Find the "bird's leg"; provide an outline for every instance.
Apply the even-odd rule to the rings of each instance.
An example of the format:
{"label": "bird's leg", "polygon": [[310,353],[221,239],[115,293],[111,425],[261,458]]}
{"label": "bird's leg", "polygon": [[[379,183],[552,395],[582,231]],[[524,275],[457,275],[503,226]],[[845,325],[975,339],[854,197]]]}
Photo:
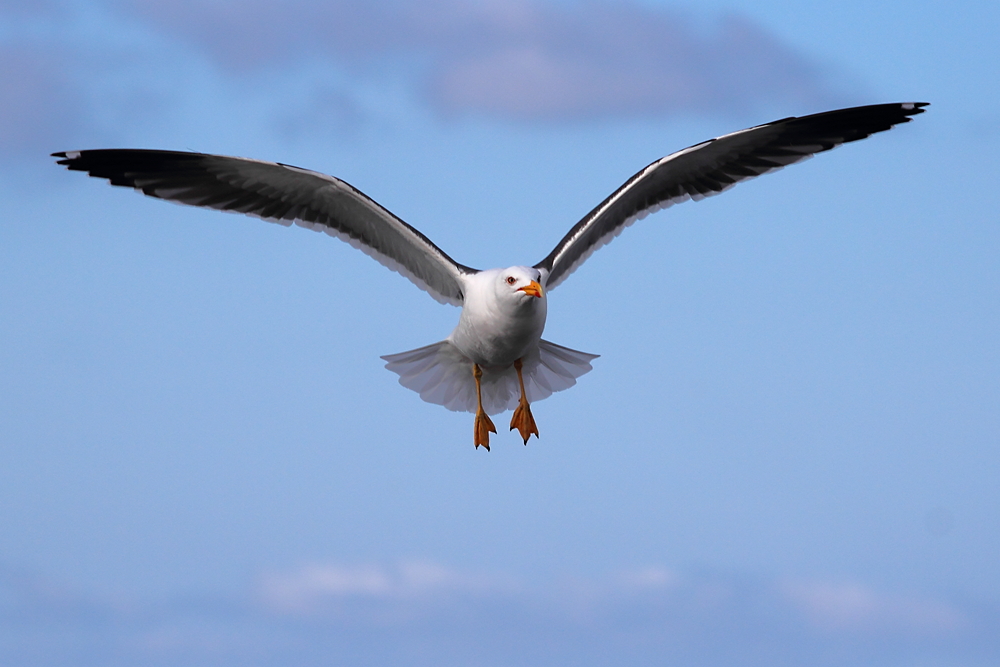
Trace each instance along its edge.
{"label": "bird's leg", "polygon": [[526,445],[531,434],[534,434],[538,439],[539,435],[538,430],[532,415],[526,396],[522,374],[522,360],[519,359],[514,362],[514,366],[517,373],[520,389],[520,396],[519,403],[513,414],[510,426],[510,430],[517,428]]}
{"label": "bird's leg", "polygon": [[489,432],[496,433],[496,429],[490,418],[483,409],[481,395],[481,383],[482,371],[478,364],[473,363],[473,375],[475,380],[477,395],[477,410],[474,423],[474,444],[477,449],[481,444],[488,451],[490,450],[489,439]]}

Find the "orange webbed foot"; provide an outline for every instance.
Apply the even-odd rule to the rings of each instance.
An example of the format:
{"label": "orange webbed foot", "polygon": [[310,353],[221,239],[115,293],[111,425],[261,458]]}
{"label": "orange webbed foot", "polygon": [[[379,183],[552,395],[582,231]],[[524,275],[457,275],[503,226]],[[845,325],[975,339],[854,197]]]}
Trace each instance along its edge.
{"label": "orange webbed foot", "polygon": [[474,444],[477,449],[481,444],[488,451],[490,450],[489,439],[489,432],[497,433],[495,426],[489,416],[484,411],[480,410],[476,413],[474,425]]}
{"label": "orange webbed foot", "polygon": [[532,434],[539,438],[539,433],[529,406],[528,402],[522,397],[513,414],[510,426],[510,430],[517,428],[523,440],[525,445]]}

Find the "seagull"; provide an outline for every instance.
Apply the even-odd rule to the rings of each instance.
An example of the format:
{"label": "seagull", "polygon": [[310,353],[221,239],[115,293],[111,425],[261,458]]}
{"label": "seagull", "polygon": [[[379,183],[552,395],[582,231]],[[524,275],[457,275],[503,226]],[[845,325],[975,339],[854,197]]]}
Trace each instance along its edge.
{"label": "seagull", "polygon": [[99,149],[53,153],[60,165],[164,200],[249,215],[287,226],[294,224],[339,238],[412,281],[438,301],[462,307],[457,326],[443,341],[402,353],[383,356],[386,368],[398,374],[400,384],[418,393],[423,400],[452,410],[475,413],[473,443],[490,451],[489,436],[497,430],[489,416],[513,409],[510,430],[517,429],[525,444],[539,433],[529,405],[575,384],[597,356],[558,345],[541,338],[546,320],[548,295],[596,251],[637,220],[674,204],[718,194],[742,182],[911,120],[928,104],[912,102],[861,106],[778,120],[701,142],[660,159],[643,168],[572,227],[547,256],[535,265],[479,270],[456,262],[424,235],[342,179],[285,164],[201,153],[138,149]]}

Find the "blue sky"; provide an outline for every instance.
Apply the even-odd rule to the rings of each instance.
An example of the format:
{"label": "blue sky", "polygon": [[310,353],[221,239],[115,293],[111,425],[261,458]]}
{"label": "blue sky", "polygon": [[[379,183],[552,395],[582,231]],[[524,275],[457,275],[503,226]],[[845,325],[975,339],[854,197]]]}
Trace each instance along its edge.
{"label": "blue sky", "polygon": [[[1000,252],[996,155],[1000,146],[1000,11],[994,3],[591,2],[423,3],[291,2],[92,2],[0,2],[0,362],[0,653],[5,665],[582,664],[799,665],[988,665],[1000,661]],[[421,230],[461,263],[483,268],[539,261],[576,221],[644,164],[694,142],[772,119],[856,104],[908,100],[933,103],[916,121],[698,203],[684,204],[639,222],[551,293],[546,339],[603,356],[577,386],[534,406],[541,437],[524,448],[515,434],[500,433],[490,454],[472,447],[472,417],[423,403],[383,368],[379,355],[411,349],[446,337],[458,315],[352,248],[320,234],[154,201],[57,168],[47,154],[76,148],[139,147],[198,150],[281,161],[341,176]]]}

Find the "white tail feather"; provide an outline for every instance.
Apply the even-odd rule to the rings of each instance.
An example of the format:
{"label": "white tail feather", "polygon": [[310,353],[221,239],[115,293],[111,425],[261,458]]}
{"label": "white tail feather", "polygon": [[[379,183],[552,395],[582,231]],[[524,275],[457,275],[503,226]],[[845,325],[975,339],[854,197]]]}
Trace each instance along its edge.
{"label": "white tail feather", "polygon": [[[441,405],[452,411],[464,411],[475,413],[477,405],[475,383],[472,373],[472,362],[447,340],[413,350],[381,357],[386,361],[386,368],[398,374],[400,385],[419,393],[424,401]],[[566,348],[541,339],[537,348],[523,358],[522,374],[528,401],[534,403],[574,385],[577,378],[593,369],[590,362],[599,356]],[[496,414],[516,407],[520,395],[516,371],[513,366],[505,367],[484,367],[481,382],[483,408],[489,414]]]}

